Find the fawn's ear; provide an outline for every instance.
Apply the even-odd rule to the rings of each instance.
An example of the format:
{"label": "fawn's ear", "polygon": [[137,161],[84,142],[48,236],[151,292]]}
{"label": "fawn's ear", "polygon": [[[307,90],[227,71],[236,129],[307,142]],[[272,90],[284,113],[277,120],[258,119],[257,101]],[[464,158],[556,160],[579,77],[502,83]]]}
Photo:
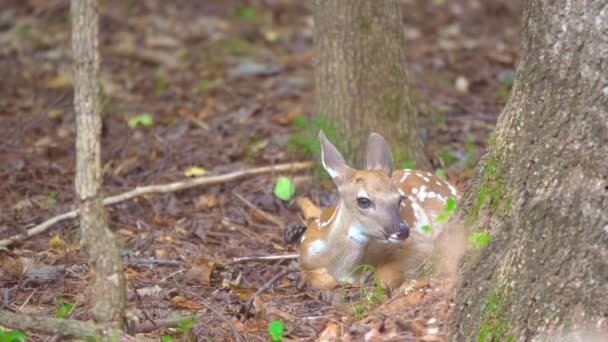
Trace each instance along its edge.
{"label": "fawn's ear", "polygon": [[338,186],[343,182],[352,171],[352,170],[346,163],[344,158],[336,148],[326,137],[322,130],[319,132],[319,136],[321,147],[321,158],[323,167],[329,174]]}
{"label": "fawn's ear", "polygon": [[366,170],[376,170],[383,171],[390,175],[391,171],[392,157],[390,149],[387,143],[384,138],[380,135],[376,133],[371,133],[368,140],[366,151],[366,161],[365,166]]}

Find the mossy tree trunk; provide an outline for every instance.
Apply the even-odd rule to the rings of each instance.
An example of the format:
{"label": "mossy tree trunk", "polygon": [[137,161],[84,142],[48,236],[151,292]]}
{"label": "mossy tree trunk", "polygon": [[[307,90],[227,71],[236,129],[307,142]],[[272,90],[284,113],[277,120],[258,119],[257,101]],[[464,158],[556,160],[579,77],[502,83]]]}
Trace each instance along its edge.
{"label": "mossy tree trunk", "polygon": [[74,102],[77,126],[76,149],[76,169],[75,184],[79,205],[82,250],[87,254],[92,275],[92,317],[99,322],[112,322],[119,323],[122,317],[126,296],[126,285],[120,252],[112,232],[108,229],[100,190],[102,186],[102,176],[100,156],[101,111],[99,93],[99,71],[100,59],[98,49],[98,16],[96,0],[72,0],[71,5],[72,35],[72,47],[73,51],[75,92]]}
{"label": "mossy tree trunk", "polygon": [[373,131],[380,133],[387,139],[392,149],[394,158],[397,163],[405,161],[417,161],[417,168],[428,169],[429,163],[423,152],[423,145],[415,123],[416,112],[411,100],[405,57],[406,43],[402,25],[401,7],[399,1],[389,0],[315,0],[314,15],[316,106],[319,115],[326,116],[338,127],[340,146],[349,161],[361,161],[369,133]]}
{"label": "mossy tree trunk", "polygon": [[468,223],[475,231],[484,231],[492,235],[489,243],[478,251],[468,253],[461,263],[461,278],[456,287],[455,306],[449,322],[449,340],[458,341],[556,341],[560,337],[576,334],[588,334],[581,340],[591,340],[592,330],[599,329],[608,332],[608,0],[570,1],[530,0],[525,2],[521,51],[513,93],[497,124],[496,135],[462,203]]}

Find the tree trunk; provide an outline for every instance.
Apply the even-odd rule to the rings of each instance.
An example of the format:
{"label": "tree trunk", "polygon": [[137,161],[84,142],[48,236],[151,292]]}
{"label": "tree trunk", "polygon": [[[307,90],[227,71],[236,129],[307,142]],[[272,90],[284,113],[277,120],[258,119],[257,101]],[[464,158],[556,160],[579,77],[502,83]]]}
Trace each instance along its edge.
{"label": "tree trunk", "polygon": [[349,162],[362,161],[368,134],[372,131],[382,134],[388,141],[393,150],[394,159],[398,163],[405,161],[417,161],[417,168],[429,169],[430,165],[423,152],[423,145],[415,124],[416,113],[410,97],[405,58],[406,43],[402,25],[401,7],[398,1],[358,0],[315,0],[314,15],[316,106],[318,115],[329,118],[330,122],[337,125],[339,137],[342,142],[340,148]]}
{"label": "tree trunk", "polygon": [[567,336],[583,336],[582,340],[593,341],[593,329],[608,330],[608,24],[608,0],[568,1],[530,0],[525,2],[523,35],[516,82],[509,102],[499,118],[495,137],[463,201],[468,221],[475,230],[491,234],[490,242],[479,251],[467,254],[461,263],[462,276],[456,287],[455,306],[449,322],[449,341],[527,341],[531,340],[556,341]]}
{"label": "tree trunk", "polygon": [[100,60],[98,50],[98,23],[97,0],[72,0],[71,5],[72,27],[72,42],[74,65],[75,96],[74,101],[77,127],[76,148],[76,170],[75,185],[79,203],[82,249],[87,253],[92,274],[93,291],[92,316],[97,322],[118,322],[122,317],[126,295],[126,289],[120,252],[112,232],[108,229],[100,191],[102,184],[102,175],[100,161],[100,144],[101,122],[99,91],[99,70]]}

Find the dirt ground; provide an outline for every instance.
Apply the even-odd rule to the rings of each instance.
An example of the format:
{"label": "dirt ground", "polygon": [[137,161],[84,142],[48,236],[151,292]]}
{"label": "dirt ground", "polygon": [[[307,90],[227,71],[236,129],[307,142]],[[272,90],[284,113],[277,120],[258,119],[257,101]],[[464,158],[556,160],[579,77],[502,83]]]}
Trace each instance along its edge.
{"label": "dirt ground", "polygon": [[[101,1],[101,46],[102,64],[104,193],[111,196],[139,186],[183,180],[187,169],[197,165],[213,175],[252,167],[310,159],[291,147],[292,137],[304,132],[293,123],[300,116],[314,116],[314,97],[311,2],[292,0],[239,1]],[[329,340],[335,335],[345,340],[444,341],[446,316],[450,308],[449,279],[413,280],[397,291],[384,293],[384,301],[355,315],[352,304],[359,304],[356,287],[329,293],[297,288],[297,274],[285,276],[247,308],[246,302],[258,288],[295,261],[287,260],[233,262],[234,258],[292,253],[296,250],[281,241],[283,227],[260,216],[241,199],[285,222],[298,222],[301,214],[295,200],[283,201],[272,195],[277,174],[268,174],[213,186],[160,195],[148,195],[107,207],[110,224],[120,242],[128,281],[128,314],[141,322],[170,317],[195,315],[199,318],[186,328],[163,327],[143,335],[155,338],[166,336],[218,341],[251,340],[269,341],[268,323],[277,319],[285,324],[284,339]],[[0,239],[6,239],[73,207],[74,151],[75,127],[72,99],[69,5],[67,0],[5,0],[0,7]],[[514,74],[521,10],[518,0],[404,0],[404,28],[408,41],[408,66],[420,111],[419,121],[429,157],[462,190],[487,145],[487,139],[508,96]],[[1,306],[19,312],[55,316],[64,301],[71,304],[65,317],[87,320],[90,303],[87,266],[80,252],[77,220],[67,220],[54,225],[48,231],[0,251]],[[295,173],[297,197],[307,196],[323,208],[336,201],[336,195],[314,172]],[[143,114],[153,117],[153,124],[130,127],[128,120]],[[51,336],[29,334],[31,341],[48,340]]]}

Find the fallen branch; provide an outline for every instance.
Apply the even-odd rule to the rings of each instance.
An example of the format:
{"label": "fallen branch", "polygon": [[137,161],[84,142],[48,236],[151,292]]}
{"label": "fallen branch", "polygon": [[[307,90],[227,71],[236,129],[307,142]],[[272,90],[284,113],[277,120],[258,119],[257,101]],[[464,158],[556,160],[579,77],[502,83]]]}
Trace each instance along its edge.
{"label": "fallen branch", "polygon": [[260,288],[254,293],[252,297],[247,300],[245,307],[248,311],[250,309],[255,299],[271,287],[275,283],[284,277],[293,272],[297,272],[297,268],[293,266],[289,266],[281,271],[268,281]]}
{"label": "fallen branch", "polygon": [[251,209],[256,212],[261,216],[267,221],[272,223],[278,227],[283,228],[285,224],[281,219],[264,211],[260,209],[244,197],[235,191],[232,191],[233,195]]}
{"label": "fallen branch", "polygon": [[263,261],[274,260],[293,259],[297,259],[300,255],[296,253],[293,254],[274,255],[262,256],[252,256],[246,257],[236,258],[232,260],[227,263],[228,265],[232,265],[243,262],[252,261]]}
{"label": "fallen branch", "polygon": [[2,326],[17,330],[26,331],[33,331],[46,334],[60,334],[64,336],[71,336],[79,339],[94,340],[102,340],[109,339],[120,342],[143,341],[154,341],[149,339],[131,336],[117,328],[106,324],[98,324],[88,321],[81,321],[70,319],[62,319],[40,316],[40,317],[23,314],[14,313],[6,310],[0,310],[0,322],[2,322]]}
{"label": "fallen branch", "polygon": [[[213,185],[232,181],[246,177],[256,175],[272,172],[290,172],[302,170],[310,168],[313,164],[312,162],[298,162],[296,163],[288,163],[271,166],[266,166],[219,175],[199,177],[171,183],[167,184],[138,187],[128,192],[105,198],[103,201],[104,206],[115,204],[130,199],[147,194],[156,193],[169,193],[196,187]],[[19,234],[4,240],[0,240],[0,247],[5,247],[46,231],[50,227],[59,222],[69,219],[77,218],[78,214],[78,210],[73,210],[54,217],[46,221],[27,230],[26,234]]]}

